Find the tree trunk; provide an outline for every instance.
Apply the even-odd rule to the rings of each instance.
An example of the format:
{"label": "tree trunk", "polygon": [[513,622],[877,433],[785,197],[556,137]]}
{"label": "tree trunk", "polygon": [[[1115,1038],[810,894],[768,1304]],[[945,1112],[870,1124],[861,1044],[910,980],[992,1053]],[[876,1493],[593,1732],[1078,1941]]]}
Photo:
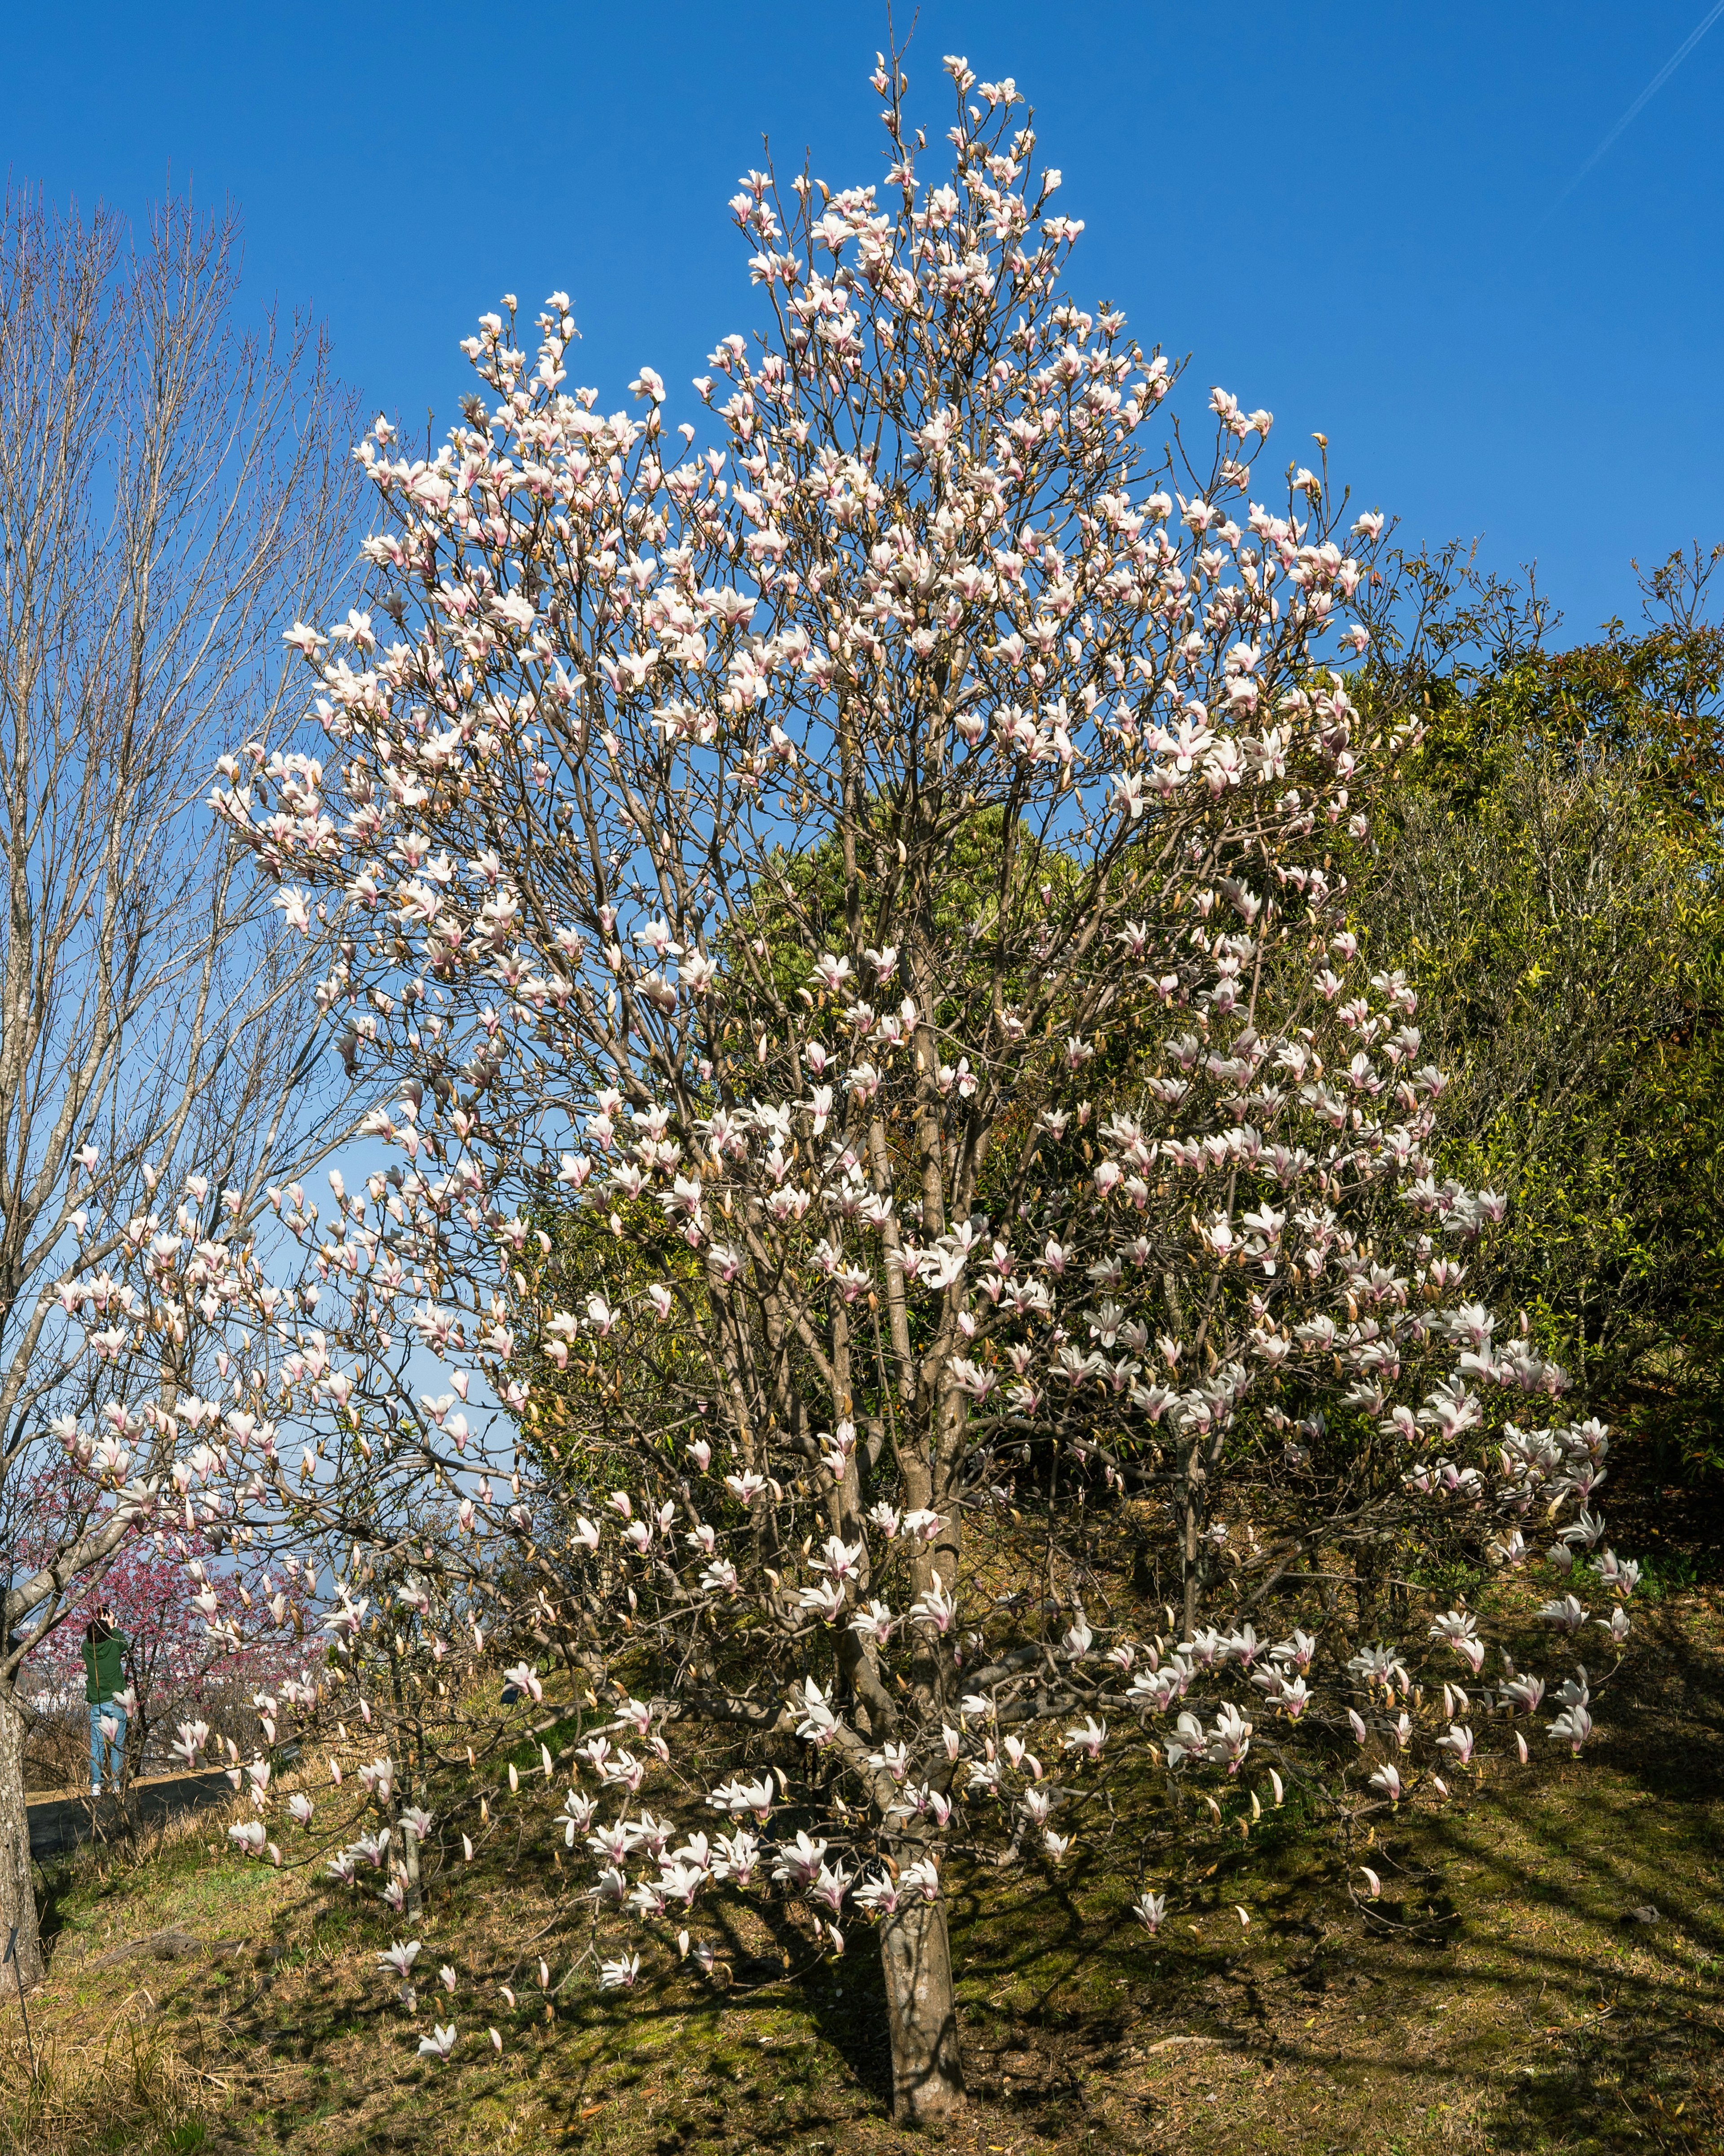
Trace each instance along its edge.
{"label": "tree trunk", "polygon": [[404,1915],[410,1920],[417,1921],[422,1913],[423,1904],[420,1859],[418,1837],[411,1825],[403,1823],[401,1828],[403,1847]]}
{"label": "tree trunk", "polygon": [[943,1900],[930,1903],[919,1899],[901,1906],[882,1926],[881,1948],[893,2058],[894,2119],[900,2126],[914,2127],[947,2117],[964,2106],[964,2088],[957,2029],[947,1926]]}
{"label": "tree trunk", "polygon": [[9,1689],[0,1689],[0,1953],[16,1929],[17,1974],[9,1965],[0,1971],[6,1994],[15,1993],[20,1974],[27,1993],[40,1981],[44,1974],[34,1890],[31,1873],[28,1817],[24,1791],[23,1759],[26,1723]]}

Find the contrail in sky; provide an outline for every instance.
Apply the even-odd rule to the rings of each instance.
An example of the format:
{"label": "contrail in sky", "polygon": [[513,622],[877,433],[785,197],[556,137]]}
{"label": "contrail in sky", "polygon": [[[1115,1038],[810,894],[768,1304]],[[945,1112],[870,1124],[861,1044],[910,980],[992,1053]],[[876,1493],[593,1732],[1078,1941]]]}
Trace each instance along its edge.
{"label": "contrail in sky", "polygon": [[1615,124],[1583,167],[1578,172],[1546,213],[1546,222],[1605,156],[1724,12],[1724,0],[1716,0],[1709,11]]}

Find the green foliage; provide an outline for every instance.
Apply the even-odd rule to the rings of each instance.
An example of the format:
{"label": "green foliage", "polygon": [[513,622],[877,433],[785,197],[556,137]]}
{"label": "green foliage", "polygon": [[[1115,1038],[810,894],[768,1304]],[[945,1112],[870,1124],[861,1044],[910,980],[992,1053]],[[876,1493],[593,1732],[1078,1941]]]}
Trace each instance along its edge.
{"label": "green foliage", "polygon": [[1724,633],[1698,617],[1711,562],[1679,556],[1644,581],[1653,616],[1638,634],[1613,623],[1598,641],[1554,654],[1512,632],[1542,626],[1535,607],[1497,607],[1497,646],[1481,664],[1457,650],[1426,685],[1427,739],[1405,772],[1393,828],[1360,891],[1360,916],[1383,962],[1402,964],[1420,992],[1425,1055],[1453,1073],[1444,1166],[1462,1179],[1506,1191],[1511,1209],[1474,1283],[1485,1298],[1516,1306],[1607,1414],[1650,1440],[1670,1466],[1724,1466],[1724,1100],[1718,1020],[1724,989],[1724,762],[1719,752]]}
{"label": "green foliage", "polygon": [[[1612,1420],[1646,1439],[1665,1472],[1724,1469],[1724,1070],[1718,1021],[1724,998],[1724,631],[1704,619],[1713,559],[1677,556],[1646,577],[1647,622],[1566,649],[1547,649],[1547,613],[1534,591],[1470,582],[1449,560],[1408,565],[1424,613],[1414,658],[1428,721],[1371,850],[1335,834],[1373,958],[1404,969],[1420,994],[1424,1057],[1452,1073],[1443,1168],[1465,1183],[1504,1190],[1511,1209],[1475,1270],[1475,1292],[1516,1310]],[[834,838],[805,855],[776,855],[723,963],[771,978],[770,1002],[819,998],[808,977],[814,955],[893,946],[908,911],[919,910],[941,945],[973,947],[981,977],[991,925],[1003,910],[1063,904],[1075,868],[1058,850],[1018,833],[1010,860],[998,808],[960,820],[938,888],[917,893],[895,881],[889,810],[883,803],[864,858],[848,868]],[[665,1221],[629,1216],[619,1238],[607,1214],[548,1184],[532,1216],[553,1244],[544,1264],[564,1308],[670,1280],[703,1318],[701,1271]],[[1168,1021],[1152,1006],[1116,1014],[1094,1029],[1081,1092],[1130,1108],[1143,1071],[1158,1060]],[[1011,1210],[1039,1115],[1065,1091],[1056,1024],[1039,1079],[1024,1086],[984,1166],[977,1199],[995,1219]],[[744,1065],[757,1053],[744,998],[721,1052]],[[548,1460],[559,1445],[554,1382],[531,1440]],[[1041,1147],[1085,1157],[1092,1134],[1077,1123]],[[908,1178],[914,1133],[889,1122],[889,1146]],[[630,1382],[668,1384],[673,1373],[640,1365]],[[580,1482],[582,1463],[560,1455],[564,1483]],[[859,1420],[880,1405],[859,1396]]]}
{"label": "green foliage", "polygon": [[[718,949],[731,1015],[720,1045],[721,1075],[746,1096],[760,1028],[773,1026],[772,1008],[800,999],[818,1009],[829,999],[812,982],[811,962],[820,954],[895,950],[911,913],[921,915],[925,943],[947,954],[941,978],[960,998],[983,978],[989,942],[1003,913],[1059,908],[1072,901],[1080,873],[1070,857],[1022,829],[1008,837],[1004,812],[997,807],[965,813],[955,822],[941,880],[926,891],[911,888],[898,871],[894,804],[870,803],[869,842],[849,866],[835,833],[805,854],[776,851]],[[526,1215],[551,1245],[538,1256],[531,1240],[519,1263],[534,1287],[522,1307],[547,1297],[554,1306],[579,1312],[594,1293],[622,1305],[657,1282],[671,1284],[680,1303],[678,1322],[659,1327],[656,1348],[630,1368],[631,1387],[681,1398],[711,1382],[691,1337],[719,1323],[703,1265],[650,1201],[583,1202],[547,1177]],[[621,1381],[582,1344],[559,1370],[541,1354],[523,1441],[550,1486],[586,1505],[597,1462],[572,1435],[584,1418],[570,1411],[577,1396]],[[1058,1025],[1050,1030],[1046,1086],[1026,1088],[1014,1105],[978,1201],[993,1211],[1011,1203],[1007,1165],[1022,1160],[1039,1110],[1057,1088]],[[884,1416],[885,1378],[866,1351],[876,1327],[871,1306],[862,1305],[855,1321],[865,1338],[854,1412],[865,1424]],[[915,1189],[916,1133],[888,1109],[885,1141],[895,1169]],[[1133,1045],[1142,1022],[1132,1019],[1102,1033],[1097,1049],[1116,1074],[1142,1053]],[[894,1006],[907,985],[900,972],[872,992],[883,1009]],[[934,1003],[936,1034],[954,1023],[952,1009]],[[1008,973],[1002,994],[1012,1002],[1028,987]],[[762,984],[757,999],[737,988],[752,977]],[[1074,1132],[1072,1147],[1086,1153],[1090,1141]],[[973,970],[955,954],[977,952]]]}
{"label": "green foliage", "polygon": [[[853,888],[839,834],[831,830],[808,853],[775,852],[752,895],[749,914],[777,989],[785,1001],[808,992],[809,963],[822,952],[896,945],[910,917],[919,915],[929,943],[950,955],[967,947],[984,954],[1003,917],[1028,908],[1059,907],[1079,886],[1079,870],[1070,856],[1008,819],[999,805],[963,813],[954,823],[938,882],[924,891],[913,887],[895,866],[900,805],[884,800],[870,803],[871,846],[858,854]],[[726,955],[733,972],[747,930],[738,929]],[[949,963],[942,970],[947,983],[966,981],[967,968]],[[1023,990],[1008,975],[1004,999],[1013,1001]]]}
{"label": "green foliage", "polygon": [[[703,1323],[711,1319],[701,1262],[649,1200],[583,1202],[547,1175],[524,1216],[549,1241],[548,1251],[531,1242],[521,1259],[516,1297],[519,1307],[533,1310],[540,1301],[577,1313],[595,1293],[620,1305],[658,1282],[670,1282]],[[531,1366],[533,1402],[522,1428],[522,1445],[545,1487],[557,1491],[576,1509],[591,1508],[595,1464],[574,1435],[582,1419],[567,1413],[568,1404],[583,1389],[611,1388],[620,1381],[581,1342],[559,1369],[542,1345]],[[680,1327],[663,1328],[659,1358],[636,1360],[628,1380],[636,1390],[670,1389],[675,1361],[689,1358],[686,1332]]]}

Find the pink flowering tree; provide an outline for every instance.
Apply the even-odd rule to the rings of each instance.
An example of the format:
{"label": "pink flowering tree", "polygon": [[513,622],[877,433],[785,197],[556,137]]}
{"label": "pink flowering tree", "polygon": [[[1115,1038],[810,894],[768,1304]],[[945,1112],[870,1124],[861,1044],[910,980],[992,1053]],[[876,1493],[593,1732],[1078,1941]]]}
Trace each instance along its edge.
{"label": "pink flowering tree", "polygon": [[[210,1715],[228,1727],[223,1748],[237,1764],[240,1748],[231,1730],[251,1738],[257,1716],[269,1713],[276,1686],[301,1675],[306,1657],[288,1630],[253,1623],[253,1613],[280,1590],[259,1565],[236,1568],[229,1552],[199,1527],[167,1519],[158,1509],[153,1527],[125,1536],[104,1568],[74,1578],[50,1625],[31,1628],[34,1642],[19,1674],[18,1694],[38,1717],[72,1713],[81,1770],[85,1675],[83,1657],[85,1630],[99,1608],[108,1607],[128,1644],[125,1661],[128,1772],[166,1771],[175,1763],[171,1734],[182,1758],[191,1756],[187,1739]],[[87,1507],[92,1493],[73,1465],[42,1471],[26,1490],[21,1512],[27,1525],[14,1558],[21,1568],[33,1573],[54,1560],[52,1531]]]}
{"label": "pink flowering tree", "polygon": [[[1278,1802],[1290,1780],[1351,1811],[1460,1790],[1543,1689],[1498,1659],[1477,1609],[1424,1606],[1403,1559],[1434,1548],[1518,1562],[1521,1519],[1575,1507],[1558,1546],[1609,1605],[1634,1584],[1591,1508],[1608,1439],[1554,1404],[1563,1379],[1465,1295],[1467,1248],[1502,1209],[1433,1168],[1442,1075],[1421,1062],[1414,996],[1347,932],[1343,872],[1406,731],[1364,662],[1377,515],[1349,517],[1321,471],[1257,475],[1271,417],[1214,389],[1205,447],[1162,449],[1173,369],[1063,286],[1075,239],[1016,93],[954,61],[950,159],[929,173],[895,63],[876,73],[890,157],[884,184],[844,188],[751,172],[735,200],[761,326],[718,343],[685,424],[649,367],[611,415],[565,374],[574,323],[557,293],[523,338],[512,299],[467,342],[475,385],[445,446],[415,460],[380,421],[360,450],[379,505],[373,594],[329,634],[297,624],[326,754],[247,745],[213,797],[300,926],[339,939],[320,1001],[379,1091],[372,1135],[399,1156],[319,1229],[298,1196],[283,1214],[329,1282],[310,1362],[296,1337],[275,1368],[325,1437],[271,1501],[326,1522],[362,1517],[444,1579],[531,1582],[540,1636],[623,1710],[578,1752],[566,1830],[592,1852],[595,1897],[689,1950],[703,1895],[773,1895],[827,1950],[872,1922],[883,1954],[899,2117],[926,2121],[962,2102],[945,1881],[952,1866],[1062,1863],[1112,1774],[1153,1771],[1209,1799]],[[1176,1591],[1163,1622],[1101,1602],[1085,1522],[1131,1500]],[[403,1377],[407,1327],[565,1465],[543,1488],[502,1431]],[[678,1722],[723,1753],[684,1839],[627,1807],[652,1776],[679,1777]],[[1568,1680],[1550,1735],[1578,1749],[1591,1727],[1586,1671]],[[1038,1491],[1045,1527],[1029,1583],[1012,1513]],[[351,1590],[329,1621],[356,1639],[381,1616]],[[1572,1592],[1547,1613],[1569,1633],[1593,1618]],[[1167,1899],[1146,1876],[1136,1908],[1153,1933]],[[635,1983],[643,1957],[625,1951],[600,1980]]]}

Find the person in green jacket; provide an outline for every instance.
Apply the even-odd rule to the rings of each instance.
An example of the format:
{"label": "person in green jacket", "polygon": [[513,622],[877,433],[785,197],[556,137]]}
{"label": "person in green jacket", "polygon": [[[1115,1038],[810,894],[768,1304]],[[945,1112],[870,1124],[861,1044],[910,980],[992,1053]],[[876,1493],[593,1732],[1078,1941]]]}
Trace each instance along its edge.
{"label": "person in green jacket", "polygon": [[118,1790],[121,1777],[127,1715],[119,1697],[125,1688],[123,1657],[130,1644],[126,1635],[115,1627],[111,1607],[102,1605],[85,1630],[83,1650],[90,1724],[91,1796],[101,1794],[105,1768],[111,1787]]}

